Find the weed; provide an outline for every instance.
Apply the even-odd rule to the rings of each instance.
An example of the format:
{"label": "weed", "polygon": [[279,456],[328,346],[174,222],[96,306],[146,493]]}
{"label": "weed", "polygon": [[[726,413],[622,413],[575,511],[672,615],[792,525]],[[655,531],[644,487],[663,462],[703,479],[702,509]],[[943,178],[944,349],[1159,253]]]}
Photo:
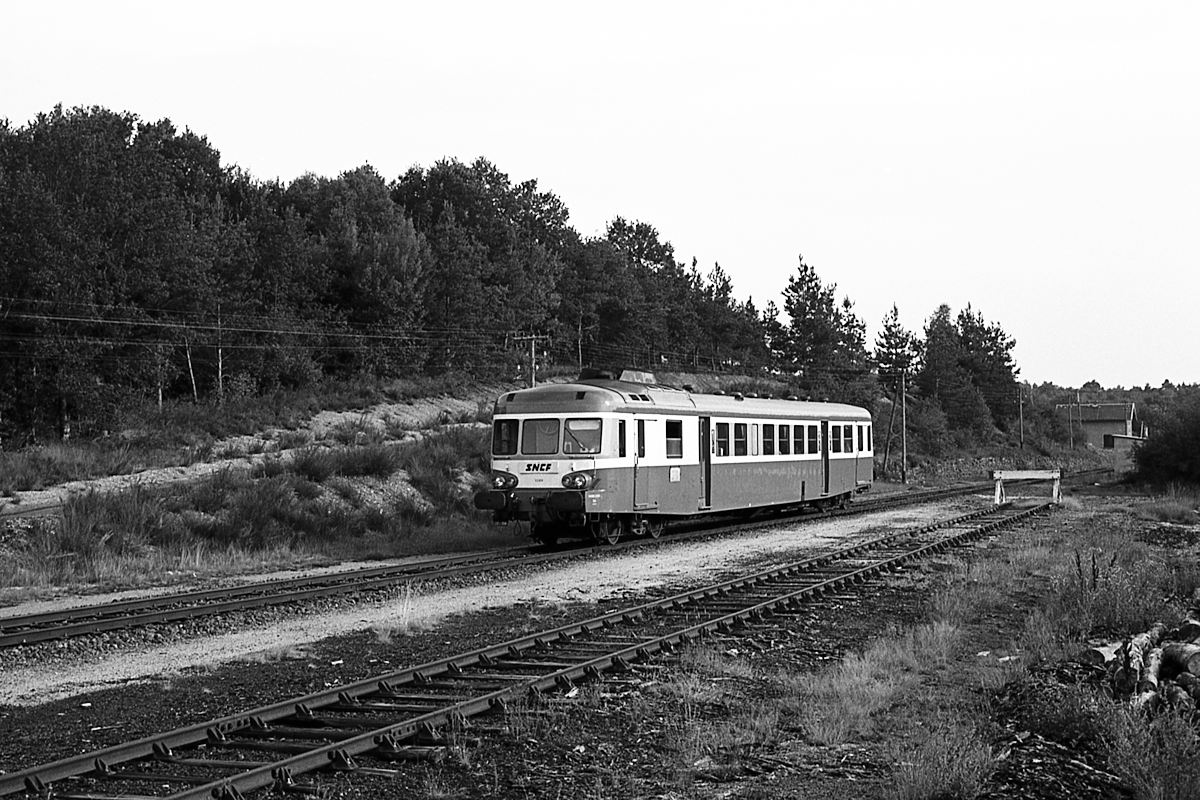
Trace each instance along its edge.
{"label": "weed", "polygon": [[1137,800],[1160,800],[1164,798],[1200,798],[1200,738],[1189,720],[1173,712],[1162,713],[1148,720],[1141,714],[1123,706],[1111,706],[1107,742],[1111,767],[1130,789]]}
{"label": "weed", "polygon": [[1008,694],[1021,697],[1022,701],[1015,706],[1014,721],[1022,727],[1047,739],[1075,748],[1085,744],[1100,741],[1104,736],[1109,724],[1107,718],[1111,713],[1111,702],[1096,690],[1080,685],[1066,685],[1053,681],[1036,681],[1025,671],[1014,676],[1006,688]]}
{"label": "weed", "polygon": [[924,800],[928,798],[973,798],[980,794],[994,766],[994,755],[976,730],[957,722],[943,722],[931,730],[911,755],[902,755],[899,767],[894,773],[890,796],[899,800]]}
{"label": "weed", "polygon": [[1077,550],[1074,555],[1073,569],[1056,581],[1056,612],[1061,620],[1064,635],[1080,638],[1095,632],[1119,632],[1142,629],[1164,615],[1166,608],[1160,592],[1147,590],[1159,585],[1164,573],[1163,563],[1146,556],[1144,547],[1132,552],[1128,550],[1107,554],[1092,551],[1086,558]]}
{"label": "weed", "polygon": [[382,624],[371,627],[381,645],[390,643],[397,634],[407,634],[416,629],[413,613],[414,609],[414,598],[417,592],[411,583],[406,583],[395,603],[398,607],[394,621],[389,624]]}

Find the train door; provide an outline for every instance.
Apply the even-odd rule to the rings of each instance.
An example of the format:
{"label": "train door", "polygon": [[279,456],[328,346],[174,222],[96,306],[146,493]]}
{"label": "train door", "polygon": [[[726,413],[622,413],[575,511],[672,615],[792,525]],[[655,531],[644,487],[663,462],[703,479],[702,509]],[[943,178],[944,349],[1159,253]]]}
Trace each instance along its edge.
{"label": "train door", "polygon": [[822,494],[827,495],[830,491],[830,459],[829,436],[829,421],[822,421],[820,442],[823,480],[823,484]]}
{"label": "train door", "polygon": [[707,509],[711,507],[711,429],[709,417],[699,417],[699,448],[700,470],[700,509]]}
{"label": "train door", "polygon": [[649,477],[641,463],[646,455],[646,421],[639,418],[636,422],[636,442],[634,462],[634,496],[633,500],[635,508],[645,508],[650,506],[649,493]]}

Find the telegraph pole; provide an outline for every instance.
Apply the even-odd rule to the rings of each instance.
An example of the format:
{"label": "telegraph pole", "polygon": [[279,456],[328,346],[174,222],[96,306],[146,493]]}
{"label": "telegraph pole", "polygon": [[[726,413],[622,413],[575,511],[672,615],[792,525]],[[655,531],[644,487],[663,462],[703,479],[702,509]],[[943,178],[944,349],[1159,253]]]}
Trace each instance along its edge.
{"label": "telegraph pole", "polygon": [[548,336],[534,335],[526,336],[514,336],[512,341],[517,342],[528,341],[530,346],[530,388],[536,386],[536,346],[538,341],[548,339]]}
{"label": "telegraph pole", "polygon": [[901,429],[902,451],[901,478],[903,484],[907,484],[907,442],[906,437],[907,433],[906,416],[906,369],[901,374]]}
{"label": "telegraph pole", "polygon": [[1024,433],[1023,410],[1023,400],[1024,392],[1022,386],[1018,385],[1019,405],[1019,419],[1020,441],[1020,448],[1024,449]]}
{"label": "telegraph pole", "polygon": [[1072,404],[1068,402],[1067,406],[1068,410],[1068,421],[1069,443],[1069,448],[1073,450],[1074,449],[1073,434],[1073,419]]}

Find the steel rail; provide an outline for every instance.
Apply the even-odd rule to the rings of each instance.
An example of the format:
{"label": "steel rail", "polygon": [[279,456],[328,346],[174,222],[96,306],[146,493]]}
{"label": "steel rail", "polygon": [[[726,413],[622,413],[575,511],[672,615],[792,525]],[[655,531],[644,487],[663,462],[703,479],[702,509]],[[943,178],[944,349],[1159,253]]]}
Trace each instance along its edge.
{"label": "steel rail", "polygon": [[[402,750],[406,741],[458,717],[475,715],[523,692],[547,690],[654,653],[712,630],[726,629],[738,620],[753,619],[773,610],[793,608],[803,600],[894,568],[900,564],[1022,519],[1047,507],[1049,503],[1018,511],[1007,505],[884,535],[846,547],[618,611],[353,683],[6,775],[0,775],[0,797],[23,791],[62,798],[57,781],[94,776],[138,782],[144,773],[120,773],[118,765],[147,762],[229,769],[233,762],[176,758],[173,750],[207,743],[209,752],[231,746],[233,736],[254,737],[244,748],[291,752],[300,747],[303,751],[271,763],[247,762],[250,768],[241,774],[206,780],[176,775],[152,775],[154,782],[200,783],[169,796],[175,800],[207,797],[233,799],[243,792],[276,783],[286,787],[296,774],[332,765],[349,769],[355,756],[373,750],[385,756]],[[563,643],[584,649],[601,647],[587,642],[590,635],[658,616],[661,623],[677,612],[696,613],[706,600],[735,601],[737,593],[769,587],[771,580],[782,585],[767,598],[752,596],[733,612],[719,609],[713,617],[649,637],[635,635],[588,658],[561,654],[554,661],[538,662],[538,657],[555,657],[554,646]],[[426,709],[418,703],[387,702],[406,697],[400,690],[406,686],[443,688],[459,678],[500,684],[465,698],[447,695],[445,703]],[[888,552],[872,564],[849,564],[833,576],[811,572],[953,526],[961,529],[897,552]],[[321,737],[319,713],[360,713],[357,731],[344,717],[326,719],[324,737],[335,741],[314,745],[296,745],[280,742],[253,744],[263,737],[295,735],[296,728],[312,728],[306,738]],[[394,715],[402,709],[417,715],[384,723],[360,715],[382,709]],[[542,665],[549,671],[538,675],[523,675]],[[470,669],[484,669],[485,675],[469,678]],[[499,679],[491,673],[511,670]],[[275,725],[291,721],[293,727]]]}
{"label": "steel rail", "polygon": [[[443,578],[517,566],[528,566],[575,556],[588,551],[608,551],[644,545],[654,540],[632,539],[613,545],[582,543],[545,553],[534,547],[515,547],[495,551],[333,573],[168,594],[95,605],[87,605],[26,615],[0,616],[0,648],[16,646],[242,610],[384,588],[400,583]],[[827,510],[820,516],[837,516],[865,513],[882,508],[933,501],[973,491],[976,487],[956,487],[870,499],[847,508]],[[769,527],[796,517],[792,515],[770,515],[765,519],[728,525],[728,520],[708,521],[674,534],[673,540]],[[511,552],[522,555],[503,557]]]}
{"label": "steel rail", "polygon": [[[169,594],[99,605],[81,606],[36,614],[0,616],[0,648],[11,647],[110,631],[357,592],[381,589],[400,583],[441,578],[542,563],[581,554],[590,550],[611,551],[614,546],[584,543],[547,553],[533,547],[521,547],[329,574],[242,584],[237,586]],[[853,515],[991,490],[991,484],[970,484],[872,497],[838,508],[817,512],[765,513],[762,519],[729,524],[727,519],[682,524],[670,537],[675,540],[771,527],[787,521]],[[631,539],[614,545],[619,549],[650,544],[655,540]],[[1069,476],[1075,480],[1111,470],[1093,470]],[[510,553],[524,554],[505,558]]]}
{"label": "steel rail", "polygon": [[[555,554],[535,554],[528,548],[510,548],[503,550],[327,574],[162,595],[101,605],[81,606],[29,615],[0,616],[0,648],[162,622],[381,588],[415,580],[432,580],[479,571],[500,569],[523,564],[534,564],[562,556]],[[515,550],[525,555],[504,557]]]}

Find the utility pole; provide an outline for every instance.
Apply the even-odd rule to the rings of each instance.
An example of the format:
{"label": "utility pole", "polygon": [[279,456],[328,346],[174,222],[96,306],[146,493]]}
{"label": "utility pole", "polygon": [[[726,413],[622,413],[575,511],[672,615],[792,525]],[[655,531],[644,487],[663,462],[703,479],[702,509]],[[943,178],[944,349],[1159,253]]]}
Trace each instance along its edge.
{"label": "utility pole", "polygon": [[521,342],[528,341],[530,346],[530,388],[536,386],[536,346],[538,341],[548,339],[548,336],[534,335],[526,336],[513,336],[513,342]]}
{"label": "utility pole", "polygon": [[1072,413],[1070,413],[1070,408],[1073,404],[1067,403],[1067,443],[1071,450],[1075,450],[1075,428],[1070,417],[1072,417]]}
{"label": "utility pole", "polygon": [[901,478],[903,484],[907,484],[907,442],[906,437],[907,433],[906,416],[906,369],[901,374],[901,429],[902,451]]}
{"label": "utility pole", "polygon": [[221,303],[217,302],[217,372],[218,406],[224,406],[224,381],[222,327]]}
{"label": "utility pole", "polygon": [[1024,439],[1023,404],[1024,393],[1022,385],[1018,385],[1019,407],[1019,420],[1020,442],[1020,449],[1024,449]]}

